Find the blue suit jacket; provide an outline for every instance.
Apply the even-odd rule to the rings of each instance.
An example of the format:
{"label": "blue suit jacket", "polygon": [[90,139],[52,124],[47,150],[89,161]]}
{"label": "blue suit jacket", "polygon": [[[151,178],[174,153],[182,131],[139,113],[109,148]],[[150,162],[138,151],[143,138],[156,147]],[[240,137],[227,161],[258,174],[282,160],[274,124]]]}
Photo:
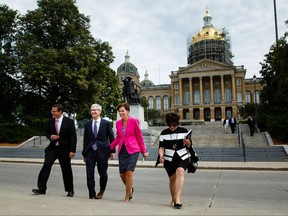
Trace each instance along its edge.
{"label": "blue suit jacket", "polygon": [[82,153],[83,157],[86,157],[88,152],[92,150],[92,146],[95,142],[97,143],[97,147],[99,154],[100,159],[107,160],[109,159],[110,155],[111,152],[115,152],[115,149],[114,151],[110,151],[110,143],[113,142],[114,138],[114,134],[111,126],[109,121],[105,120],[106,119],[101,118],[101,120],[99,128],[96,139],[94,135],[92,128],[94,128],[92,126],[93,120],[88,121],[85,125],[84,130],[83,146],[83,150]]}

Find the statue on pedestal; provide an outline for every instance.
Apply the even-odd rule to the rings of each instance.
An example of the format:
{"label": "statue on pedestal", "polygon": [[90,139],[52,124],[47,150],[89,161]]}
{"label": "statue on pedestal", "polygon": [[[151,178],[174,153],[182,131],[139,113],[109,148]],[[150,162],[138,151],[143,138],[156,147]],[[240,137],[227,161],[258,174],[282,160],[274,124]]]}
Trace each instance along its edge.
{"label": "statue on pedestal", "polygon": [[123,90],[123,98],[127,103],[132,104],[139,104],[140,102],[139,94],[137,89],[134,88],[134,82],[131,77],[126,77],[123,81],[124,85]]}

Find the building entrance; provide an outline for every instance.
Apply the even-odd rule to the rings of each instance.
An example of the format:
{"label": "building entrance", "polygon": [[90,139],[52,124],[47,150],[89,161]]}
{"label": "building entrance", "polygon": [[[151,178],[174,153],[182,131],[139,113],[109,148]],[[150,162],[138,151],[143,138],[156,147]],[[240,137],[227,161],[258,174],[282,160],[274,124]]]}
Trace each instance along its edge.
{"label": "building entrance", "polygon": [[205,108],[204,111],[204,121],[210,121],[211,119],[211,113],[210,108]]}

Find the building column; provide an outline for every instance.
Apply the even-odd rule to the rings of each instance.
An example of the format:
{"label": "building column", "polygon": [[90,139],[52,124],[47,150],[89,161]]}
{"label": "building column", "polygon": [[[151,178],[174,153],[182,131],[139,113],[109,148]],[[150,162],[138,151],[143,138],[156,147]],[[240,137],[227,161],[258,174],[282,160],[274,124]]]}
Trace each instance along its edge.
{"label": "building column", "polygon": [[200,120],[203,121],[204,121],[204,108],[202,107],[199,108],[200,114]]}
{"label": "building column", "polygon": [[213,76],[210,76],[210,104],[214,104],[214,89],[213,80]]}
{"label": "building column", "polygon": [[246,90],[245,85],[245,81],[241,76],[241,81],[242,95],[242,105],[247,103],[246,98]]}
{"label": "building column", "polygon": [[215,121],[215,107],[211,107],[210,110],[210,121],[213,122]]}
{"label": "building column", "polygon": [[199,81],[200,91],[200,105],[203,105],[203,86],[202,77],[199,77]]}
{"label": "building column", "polygon": [[192,83],[193,85],[192,79],[194,78],[190,78],[189,81],[189,104],[192,105],[193,105],[193,90]]}
{"label": "building column", "polygon": [[221,79],[221,103],[224,104],[225,104],[225,97],[224,82],[224,76],[222,75],[220,75]]}
{"label": "building column", "polygon": [[235,81],[235,76],[233,75],[231,75],[232,87],[232,102],[235,102],[236,100],[236,96]]}
{"label": "building column", "polygon": [[179,113],[178,113],[180,117],[180,120],[183,120],[183,110],[184,109],[180,108],[178,109]]}
{"label": "building column", "polygon": [[237,106],[232,106],[232,116],[235,116],[233,117],[238,118],[238,111],[237,113],[238,109],[237,111]]}
{"label": "building column", "polygon": [[179,105],[181,105],[182,107],[183,103],[183,96],[182,83],[182,79],[179,79]]}
{"label": "building column", "polygon": [[189,108],[189,116],[190,120],[193,120],[194,118],[193,112],[193,108]]}
{"label": "building column", "polygon": [[225,107],[221,107],[221,114],[222,120],[220,121],[222,121],[226,118]]}
{"label": "building column", "polygon": [[171,104],[170,108],[175,106],[175,98],[174,94],[175,94],[174,86],[174,82],[171,82]]}

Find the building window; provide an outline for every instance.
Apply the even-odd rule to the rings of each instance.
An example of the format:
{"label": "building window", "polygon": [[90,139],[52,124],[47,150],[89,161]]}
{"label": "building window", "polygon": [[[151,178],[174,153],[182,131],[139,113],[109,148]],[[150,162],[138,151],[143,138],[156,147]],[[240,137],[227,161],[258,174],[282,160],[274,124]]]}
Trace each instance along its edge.
{"label": "building window", "polygon": [[241,92],[237,92],[237,102],[242,102],[242,93]]}
{"label": "building window", "polygon": [[184,92],[184,105],[189,105],[189,91],[185,91],[187,92]]}
{"label": "building window", "polygon": [[210,104],[210,91],[209,90],[205,90],[204,93],[204,104]]}
{"label": "building window", "polygon": [[149,109],[154,109],[153,98],[154,97],[149,97],[148,101],[149,103]]}
{"label": "building window", "polygon": [[241,84],[241,79],[239,77],[237,80],[237,86],[240,86]]}
{"label": "building window", "polygon": [[260,102],[259,91],[256,90],[256,99],[255,96],[255,92],[253,93],[253,97],[254,103],[255,103],[259,104]]}
{"label": "building window", "polygon": [[250,91],[246,91],[245,95],[246,103],[251,103],[251,92]]}
{"label": "building window", "polygon": [[183,112],[183,118],[187,120],[191,119],[190,118],[189,109],[184,109]]}
{"label": "building window", "polygon": [[179,96],[177,94],[175,97],[175,105],[179,105]]}
{"label": "building window", "polygon": [[179,89],[179,83],[177,82],[176,81],[174,86],[176,91],[177,90]]}
{"label": "building window", "polygon": [[220,102],[221,104],[221,93],[220,89],[216,89],[214,93],[214,102],[219,104]]}
{"label": "building window", "polygon": [[161,110],[161,98],[162,97],[158,96],[156,98],[156,110]]}
{"label": "building window", "polygon": [[200,104],[200,91],[194,91],[194,104]]}
{"label": "building window", "polygon": [[163,102],[164,108],[165,111],[169,109],[169,97],[168,96],[164,96],[163,98]]}
{"label": "building window", "polygon": [[232,98],[231,91],[230,89],[225,89],[225,102],[227,103],[231,103],[232,102]]}

